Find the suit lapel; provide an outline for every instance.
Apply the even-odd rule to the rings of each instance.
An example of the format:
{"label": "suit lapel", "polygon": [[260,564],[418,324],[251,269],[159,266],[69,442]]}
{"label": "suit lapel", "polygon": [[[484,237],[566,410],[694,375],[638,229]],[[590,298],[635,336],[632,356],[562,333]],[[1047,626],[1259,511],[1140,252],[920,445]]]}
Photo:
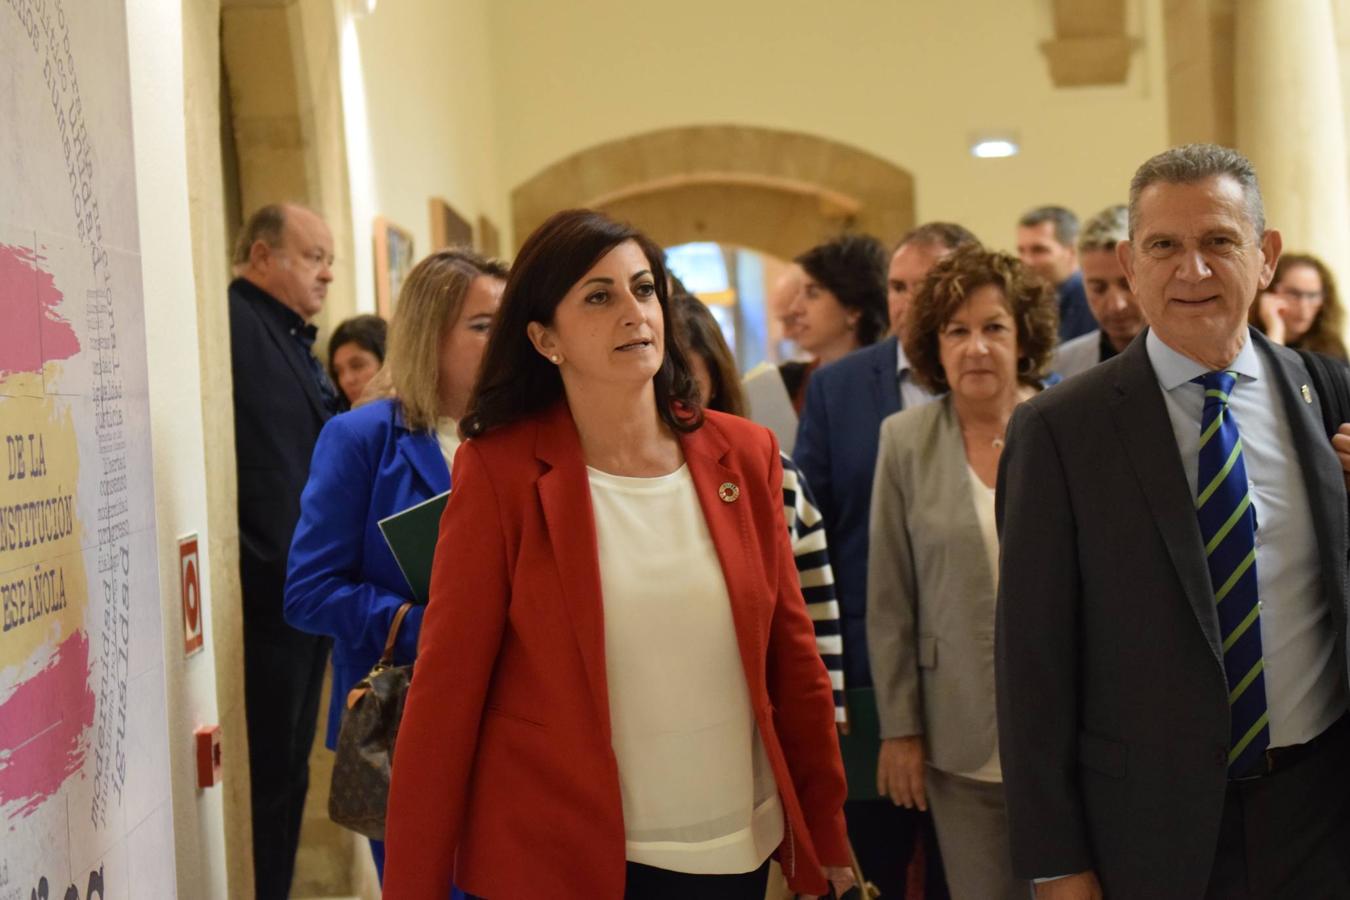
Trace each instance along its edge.
{"label": "suit lapel", "polygon": [[898,381],[898,338],[890,337],[884,340],[881,346],[882,350],[873,354],[873,369],[874,395],[879,413],[878,422],[903,408]]}
{"label": "suit lapel", "polygon": [[1222,665],[1221,640],[1217,612],[1195,509],[1160,386],[1147,355],[1144,335],[1140,335],[1120,356],[1114,393],[1108,401],[1119,437],[1141,487],[1185,593],[1218,664]]}
{"label": "suit lapel", "polygon": [[566,403],[560,402],[540,421],[535,455],[550,468],[538,480],[537,487],[556,566],[560,575],[564,605],[572,626],[605,740],[612,737],[607,684],[603,604],[594,518],[587,474],[578,435]]}
{"label": "suit lapel", "polygon": [[[929,461],[933,467],[932,476],[945,493],[947,514],[966,536],[968,546],[984,548],[984,536],[976,510],[973,479],[960,430],[960,424],[952,407],[951,394],[947,393],[935,402],[942,408],[937,426],[936,457]],[[980,553],[966,563],[984,573],[989,588],[978,596],[994,596],[994,573],[989,569],[987,553]]]}
{"label": "suit lapel", "polygon": [[398,452],[404,456],[411,468],[423,482],[432,496],[443,493],[450,488],[449,470],[438,441],[434,434],[426,432],[410,432],[404,423],[401,410],[397,410],[395,422],[398,431],[397,444]]}
{"label": "suit lapel", "polygon": [[1263,354],[1281,395],[1306,488],[1314,529],[1318,539],[1323,591],[1339,633],[1346,634],[1346,570],[1347,510],[1342,472],[1334,454],[1326,449],[1328,442],[1318,403],[1304,401],[1303,392],[1312,382],[1303,363],[1291,351],[1276,351],[1265,337],[1252,328],[1251,334],[1258,351]]}
{"label": "suit lapel", "polygon": [[[762,559],[752,546],[753,525],[751,491],[744,474],[726,465],[730,444],[714,422],[708,421],[696,431],[681,437],[682,446],[696,494],[718,556],[728,594],[742,662],[753,704],[764,690],[763,667],[767,642],[767,619],[758,613],[765,602],[763,595],[767,579]],[[734,491],[724,490],[725,485],[734,486]]]}

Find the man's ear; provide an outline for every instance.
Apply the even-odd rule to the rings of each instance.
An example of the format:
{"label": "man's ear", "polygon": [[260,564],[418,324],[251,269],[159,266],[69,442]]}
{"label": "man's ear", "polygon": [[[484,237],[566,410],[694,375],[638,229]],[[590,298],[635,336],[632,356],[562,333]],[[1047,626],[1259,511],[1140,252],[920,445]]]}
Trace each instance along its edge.
{"label": "man's ear", "polygon": [[557,346],[557,338],[552,329],[536,321],[530,321],[527,326],[527,336],[538,353],[547,359],[559,353]]}
{"label": "man's ear", "polygon": [[249,252],[249,265],[257,270],[263,268],[271,261],[273,254],[273,249],[263,239],[257,239],[251,244]]}
{"label": "man's ear", "polygon": [[1137,294],[1137,290],[1134,272],[1132,243],[1128,240],[1121,240],[1116,245],[1115,250],[1117,259],[1125,274],[1132,293]]}
{"label": "man's ear", "polygon": [[1267,229],[1264,233],[1261,240],[1261,248],[1263,260],[1260,282],[1260,287],[1263,291],[1269,286],[1273,278],[1283,247],[1282,235],[1277,229]]}

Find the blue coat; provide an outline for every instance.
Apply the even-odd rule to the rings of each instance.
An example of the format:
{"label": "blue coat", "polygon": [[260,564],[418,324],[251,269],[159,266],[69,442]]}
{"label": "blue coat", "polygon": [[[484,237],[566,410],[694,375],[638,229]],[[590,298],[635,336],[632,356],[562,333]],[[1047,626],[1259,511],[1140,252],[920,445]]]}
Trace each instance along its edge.
{"label": "blue coat", "polygon": [[[412,594],[379,529],[377,521],[450,489],[450,475],[434,432],[411,432],[404,423],[399,404],[384,399],[330,419],[319,436],[301,502],[300,518],[290,550],[283,608],[287,622],[299,630],[333,636],[333,687],[326,742],[334,748],[346,693],[377,663],[396,609]],[[402,624],[396,647],[396,663],[411,662],[415,655],[423,608],[416,605]]]}
{"label": "blue coat", "polygon": [[808,384],[806,401],[800,421],[793,457],[811,487],[824,520],[840,606],[846,684],[851,688],[871,686],[865,624],[870,508],[881,421],[903,407],[897,381],[897,341],[892,336],[816,370]]}

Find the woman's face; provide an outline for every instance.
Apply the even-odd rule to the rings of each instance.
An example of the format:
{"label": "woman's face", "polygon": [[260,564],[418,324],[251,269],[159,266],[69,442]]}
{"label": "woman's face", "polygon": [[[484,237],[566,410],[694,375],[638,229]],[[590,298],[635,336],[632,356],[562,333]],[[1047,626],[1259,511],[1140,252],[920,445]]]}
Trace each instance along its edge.
{"label": "woman's face", "polygon": [[1019,351],[1016,324],[1010,312],[1002,289],[995,285],[986,285],[972,292],[964,303],[957,308],[939,335],[939,356],[947,380],[954,395],[974,401],[991,400],[1017,388],[1017,370]]}
{"label": "woman's face", "polygon": [[529,334],[537,350],[557,366],[566,384],[642,385],[650,382],[661,367],[664,350],[664,319],[650,263],[640,246],[632,240],[619,244],[600,258],[564,296],[554,311],[552,324],[530,323]]}
{"label": "woman's face", "polygon": [[475,383],[504,287],[504,281],[490,276],[478,276],[471,282],[456,320],[448,325],[443,332],[439,357],[439,370],[438,390],[440,397],[442,414],[457,420],[463,416]]}
{"label": "woman's face", "polygon": [[1314,267],[1306,265],[1292,265],[1283,273],[1278,283],[1273,286],[1273,290],[1287,301],[1280,313],[1286,325],[1287,340],[1291,342],[1297,341],[1307,334],[1321,309],[1324,301],[1323,286],[1319,273]]}
{"label": "woman's face", "polygon": [[354,404],[360,396],[366,385],[377,372],[382,363],[376,355],[352,340],[340,345],[332,351],[332,365],[339,387],[350,404]]}
{"label": "woman's face", "polygon": [[859,314],[840,303],[835,294],[808,274],[803,272],[802,285],[790,307],[797,328],[796,343],[805,351],[829,361],[845,354],[857,346],[856,329]]}

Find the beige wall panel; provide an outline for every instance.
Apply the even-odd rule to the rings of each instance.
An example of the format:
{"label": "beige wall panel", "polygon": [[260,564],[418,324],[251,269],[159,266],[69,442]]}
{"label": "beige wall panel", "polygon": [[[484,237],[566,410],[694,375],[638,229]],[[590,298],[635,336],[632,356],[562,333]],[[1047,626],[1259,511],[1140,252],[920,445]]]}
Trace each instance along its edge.
{"label": "beige wall panel", "polygon": [[[960,220],[993,246],[1011,247],[1016,216],[1032,205],[1057,201],[1085,215],[1125,198],[1129,178],[1137,164],[1167,144],[1166,84],[1163,75],[1161,0],[1132,1],[1126,15],[1128,35],[1143,41],[1123,86],[1055,89],[1039,45],[1054,34],[1049,5],[1038,0],[883,3],[849,0],[828,4],[704,0],[635,6],[622,0],[589,0],[581,6],[533,0],[497,0],[490,7],[498,164],[502,184],[509,191],[581,150],[651,132],[694,125],[740,125],[802,133],[858,148],[912,174],[917,220],[940,218]],[[973,134],[1004,129],[1016,132],[1024,152],[1011,160],[976,160],[967,152]],[[697,146],[672,151],[697,154]]]}

